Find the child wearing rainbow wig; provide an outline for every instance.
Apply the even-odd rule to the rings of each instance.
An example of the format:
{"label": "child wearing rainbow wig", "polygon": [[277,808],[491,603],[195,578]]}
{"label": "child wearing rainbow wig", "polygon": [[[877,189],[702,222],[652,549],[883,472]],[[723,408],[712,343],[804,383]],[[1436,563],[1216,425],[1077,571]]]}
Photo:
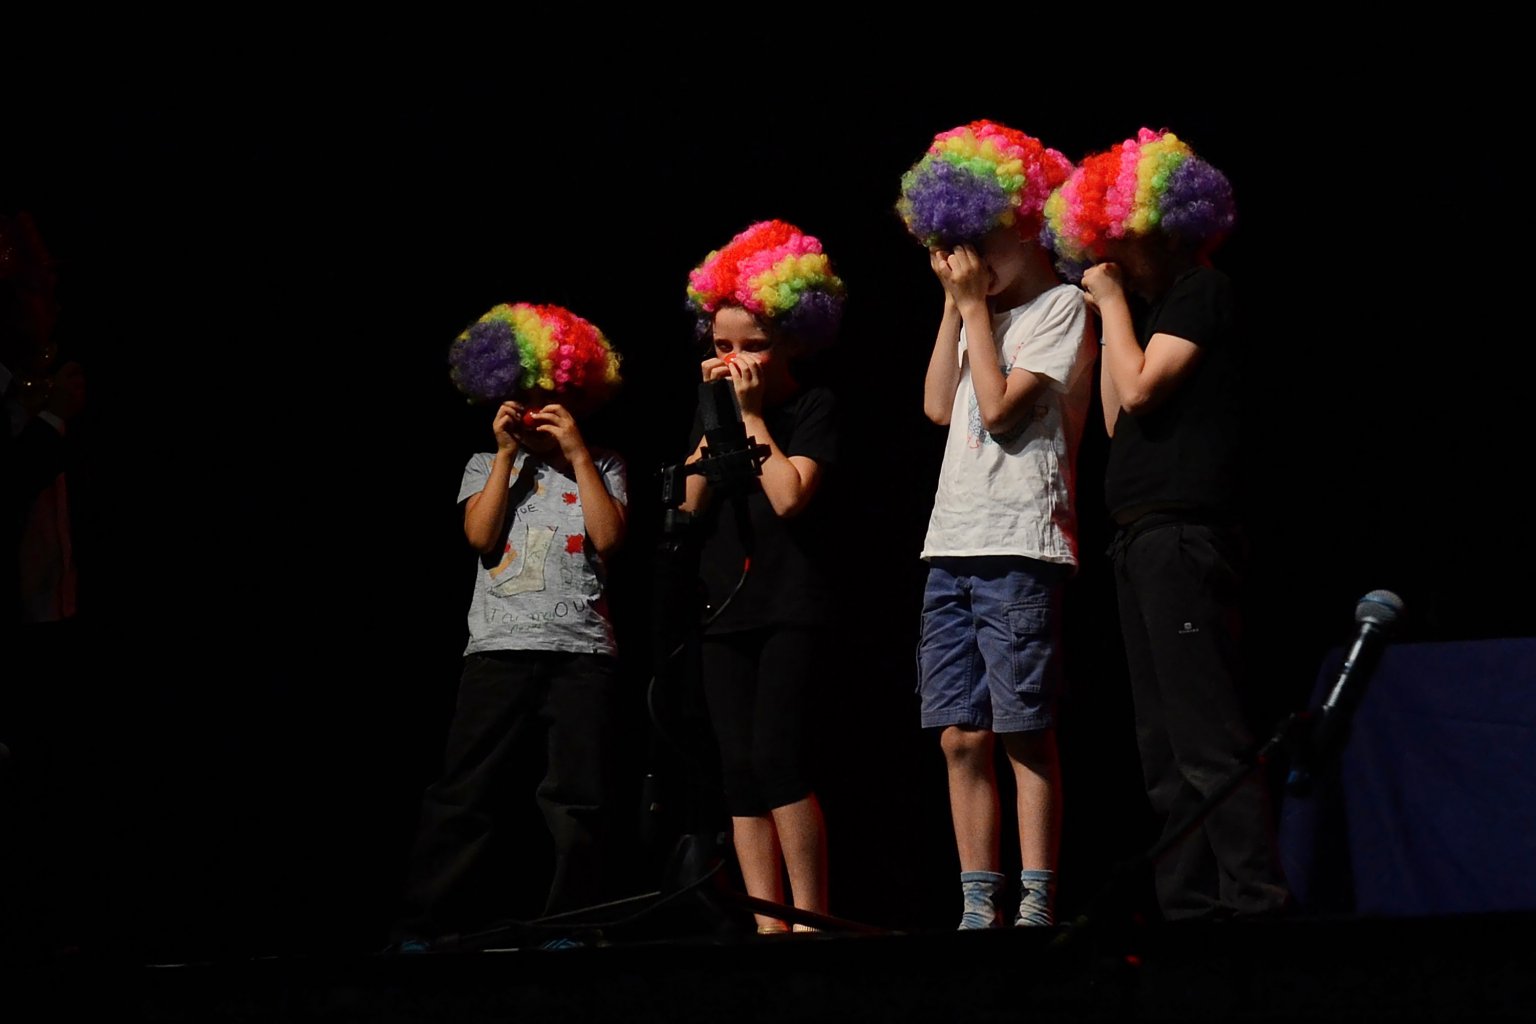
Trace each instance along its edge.
{"label": "child wearing rainbow wig", "polygon": [[[698,515],[701,537],[700,570],[707,606],[701,646],[705,696],[720,752],[735,851],[748,895],[782,904],[783,874],[787,873],[793,907],[816,914],[827,913],[827,842],[823,815],[814,788],[813,701],[820,678],[827,624],[832,618],[830,555],[834,544],[823,501],[816,500],[837,452],[832,392],[803,380],[794,359],[835,340],[845,292],[818,240],[785,221],[753,223],[691,271],[686,297],[709,352],[701,364],[702,381],[729,381],[748,437],[767,448],[767,458],[742,489],[713,486],[704,472],[689,474],[684,509]],[[708,456],[702,409],[690,437],[690,465]],[[757,914],[759,932],[783,932],[785,922],[769,914]]]}
{"label": "child wearing rainbow wig", "polygon": [[[1088,158],[1046,203],[1048,229],[1064,261],[1081,280],[1102,320],[1101,392],[1110,447],[1105,483],[1105,500],[1117,526],[1112,556],[1144,777],[1152,807],[1170,829],[1188,820],[1215,786],[1242,766],[1250,740],[1239,695],[1241,668],[1237,657],[1244,548],[1239,493],[1243,391],[1239,374],[1239,333],[1232,282],[1209,259],[1233,227],[1235,210],[1230,182],[1175,135],[1143,128],[1136,137]],[[1256,777],[1210,812],[1202,826],[1155,866],[1160,911],[1169,919],[1270,914],[1289,902],[1277,865],[1267,793]],[[1133,312],[1127,291],[1145,302]]]}
{"label": "child wearing rainbow wig", "polygon": [[961,930],[1007,925],[1009,915],[998,904],[1007,881],[1001,870],[999,793],[994,766],[995,743],[1001,741],[1014,774],[1021,870],[1016,925],[1052,924],[1060,816],[1060,787],[1054,716],[1062,684],[1059,613],[1064,582],[1077,563],[1074,468],[1089,404],[1096,347],[1093,325],[1081,290],[1061,281],[1039,236],[1044,201],[1072,172],[1068,159],[1023,132],[988,121],[977,121],[936,135],[926,154],[903,176],[897,210],[911,234],[928,248],[930,266],[944,291],[943,310],[924,383],[924,412],[949,431],[922,556],[927,563],[918,664],[921,725],[940,731],[961,873]]}
{"label": "child wearing rainbow wig", "polygon": [[614,635],[604,594],[605,562],[625,538],[626,468],[617,453],[587,448],[575,413],[591,411],[613,394],[620,382],[618,356],[597,327],[561,307],[520,303],[498,305],[460,334],[448,352],[452,382],[473,403],[489,405],[494,450],[470,456],[459,491],[465,536],[479,556],[468,616],[469,637],[441,776],[426,790],[396,938],[404,949],[419,948],[443,934],[464,932],[505,916],[479,894],[499,869],[488,855],[510,769],[530,741],[547,751],[547,772],[536,794],[555,846],[555,869],[544,913],[551,914],[597,904],[602,894],[601,857],[610,798],[609,767],[617,669]]}

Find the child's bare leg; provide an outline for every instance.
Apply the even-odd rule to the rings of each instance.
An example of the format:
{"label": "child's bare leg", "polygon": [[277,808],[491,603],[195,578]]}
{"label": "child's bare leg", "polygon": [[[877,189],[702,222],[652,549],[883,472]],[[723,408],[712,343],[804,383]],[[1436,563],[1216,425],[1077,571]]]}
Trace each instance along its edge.
{"label": "child's bare leg", "polygon": [[1059,849],[1061,812],[1059,757],[1054,730],[1049,729],[1028,733],[1008,734],[1003,737],[1004,746],[1012,766],[1016,785],[1021,865],[1021,890],[1020,923],[1049,924],[1053,916],[1055,870]]}
{"label": "child's bare leg", "polygon": [[949,795],[960,863],[962,871],[997,871],[999,864],[999,808],[993,756],[993,733],[967,726],[952,725],[943,729],[940,740],[947,766]]}
{"label": "child's bare leg", "polygon": [[[766,816],[736,816],[732,818],[734,848],[747,892],[752,897],[778,903],[782,903],[781,864],[779,854],[779,843],[773,819]],[[784,922],[774,917],[761,914],[754,914],[759,931],[770,930],[784,930]]]}
{"label": "child's bare leg", "polygon": [[995,900],[1005,880],[999,872],[999,808],[994,763],[994,738],[990,731],[959,725],[946,727],[941,734],[941,747],[946,759],[952,816],[960,861],[963,910],[959,927],[963,930],[990,928],[1002,922]]}
{"label": "child's bare leg", "polygon": [[[795,907],[825,914],[828,906],[827,847],[824,818],[817,798],[812,794],[800,800],[773,810],[773,819],[779,838]],[[796,924],[796,930],[805,930],[809,927]]]}

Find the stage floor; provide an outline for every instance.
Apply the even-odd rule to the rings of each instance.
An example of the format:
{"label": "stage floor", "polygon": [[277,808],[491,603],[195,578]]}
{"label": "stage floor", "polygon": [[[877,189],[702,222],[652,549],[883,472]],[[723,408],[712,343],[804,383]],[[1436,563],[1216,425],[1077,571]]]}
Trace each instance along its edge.
{"label": "stage floor", "polygon": [[741,934],[633,935],[595,945],[558,949],[501,947],[407,954],[379,952],[348,956],[282,956],[172,964],[134,964],[98,957],[57,957],[26,974],[37,986],[29,1013],[0,1008],[7,1021],[70,1019],[167,1022],[370,1021],[708,1021],[1491,1020],[1536,1020],[1536,914],[1426,919],[1287,920],[1258,923],[1094,926],[964,933],[745,935]]}

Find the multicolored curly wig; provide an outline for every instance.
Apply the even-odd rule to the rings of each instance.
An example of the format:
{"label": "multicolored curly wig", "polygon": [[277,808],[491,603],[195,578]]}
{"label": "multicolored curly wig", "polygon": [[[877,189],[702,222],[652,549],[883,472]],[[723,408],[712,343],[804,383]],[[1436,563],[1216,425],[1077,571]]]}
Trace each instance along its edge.
{"label": "multicolored curly wig", "polygon": [[723,306],[740,306],[772,328],[783,331],[807,346],[819,346],[835,339],[845,300],[844,283],[834,272],[819,240],[782,220],[756,222],[736,235],[725,247],[711,252],[689,275],[687,300],[695,315],[700,336],[705,336],[712,328],[714,314]]}
{"label": "multicolored curly wig", "polygon": [[1085,158],[1069,180],[1052,194],[1045,205],[1046,233],[1063,272],[1076,281],[1088,264],[1104,258],[1106,244],[1113,239],[1164,236],[1206,255],[1224,240],[1234,224],[1235,210],[1230,183],[1222,173],[1193,154],[1190,146],[1170,132],[1142,128],[1135,139],[1128,139],[1108,151]]}
{"label": "multicolored curly wig", "polygon": [[985,119],[937,134],[925,155],[902,176],[897,211],[910,233],[928,247],[945,247],[976,240],[998,226],[1016,226],[1024,236],[1034,237],[1046,198],[1072,174],[1072,164],[1064,155],[1022,132]]}
{"label": "multicolored curly wig", "polygon": [[460,334],[450,348],[449,359],[452,382],[472,402],[524,400],[538,392],[542,401],[557,402],[579,409],[592,409],[610,397],[620,384],[620,357],[600,330],[586,320],[557,305],[499,304]]}

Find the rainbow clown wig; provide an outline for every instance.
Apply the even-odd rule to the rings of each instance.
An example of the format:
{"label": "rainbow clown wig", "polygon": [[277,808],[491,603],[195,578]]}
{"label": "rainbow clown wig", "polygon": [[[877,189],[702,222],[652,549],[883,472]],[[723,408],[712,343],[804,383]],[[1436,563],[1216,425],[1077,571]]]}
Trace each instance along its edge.
{"label": "rainbow clown wig", "polygon": [[1162,237],[1207,255],[1230,233],[1236,214],[1230,183],[1222,173],[1194,155],[1189,146],[1170,132],[1142,128],[1135,139],[1128,139],[1108,151],[1085,158],[1069,180],[1051,195],[1045,206],[1047,236],[1065,274],[1076,281],[1088,264],[1104,259],[1106,245],[1115,239]]}
{"label": "rainbow clown wig", "polygon": [[772,220],[755,223],[736,235],[725,247],[711,252],[689,275],[687,302],[696,316],[699,336],[705,336],[712,330],[714,314],[724,306],[740,306],[768,327],[785,333],[812,348],[833,341],[840,323],[845,297],[844,283],[836,276],[819,240],[785,221]]}
{"label": "rainbow clown wig", "polygon": [[595,408],[612,395],[620,383],[620,358],[601,331],[586,320],[557,305],[498,304],[459,335],[450,348],[449,359],[452,382],[472,402],[527,400],[536,394],[541,402],[556,402],[584,410]]}
{"label": "rainbow clown wig", "polygon": [[987,120],[981,120],[937,134],[925,155],[902,176],[897,211],[910,233],[926,246],[948,248],[961,242],[972,242],[999,226],[1014,226],[1024,235],[1033,237],[1045,202],[1052,191],[1067,180],[1073,169],[1069,159],[1025,133]]}

